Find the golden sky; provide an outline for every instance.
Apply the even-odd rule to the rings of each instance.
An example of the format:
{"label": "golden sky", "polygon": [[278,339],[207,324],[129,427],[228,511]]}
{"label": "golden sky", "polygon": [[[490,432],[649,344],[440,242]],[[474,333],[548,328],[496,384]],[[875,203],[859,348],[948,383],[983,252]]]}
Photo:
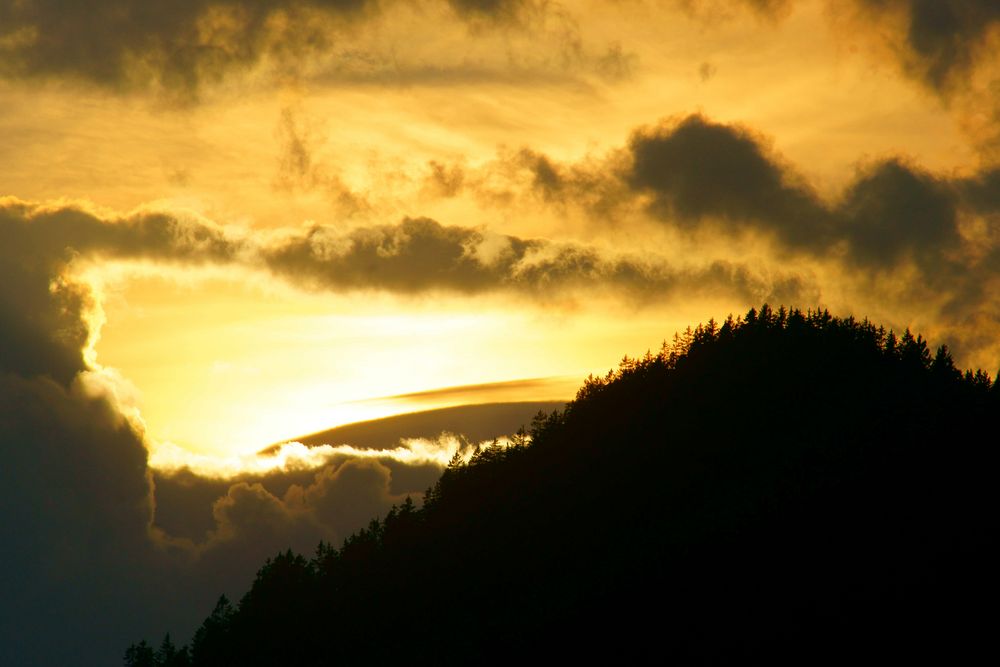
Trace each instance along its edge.
{"label": "golden sky", "polygon": [[[165,440],[195,452],[233,453],[336,424],[440,403],[371,400],[433,388],[534,378],[560,378],[539,395],[492,395],[491,399],[570,398],[582,377],[609,368],[623,354],[655,349],[678,328],[770,300],[873,316],[899,328],[911,326],[950,344],[965,363],[996,366],[996,319],[985,300],[954,305],[966,295],[914,293],[913,279],[943,263],[913,246],[904,198],[942,198],[945,233],[922,237],[949,261],[980,263],[994,237],[995,207],[967,205],[962,188],[992,166],[991,108],[980,103],[997,64],[979,56],[995,44],[996,30],[983,30],[962,44],[921,51],[905,2],[535,2],[531,1],[357,2],[191,4],[169,16],[74,17],[45,3],[6,6],[5,79],[0,85],[0,179],[4,194],[35,207],[83,209],[103,223],[158,213],[255,246],[257,256],[291,238],[324,240],[281,270],[258,256],[166,261],[158,248],[81,251],[67,266],[68,279],[96,286],[95,363],[115,370],[153,445]],[[515,241],[538,242],[542,274],[510,279],[534,258],[520,258],[505,276],[428,276],[451,250],[400,228],[409,218],[477,237],[449,239],[488,264]],[[381,234],[378,258],[397,253],[400,262],[341,279],[352,268],[323,262],[373,234]],[[875,233],[818,230],[825,225],[851,227],[852,205],[902,218]],[[628,262],[635,275],[557,255],[571,251],[603,263]],[[949,328],[972,321],[982,333],[973,341],[949,338]],[[676,147],[638,166],[643,145],[657,152],[674,136]],[[950,266],[948,291],[969,291]],[[791,192],[803,206],[792,212],[778,200]],[[714,194],[739,182],[757,193]],[[693,118],[690,138],[671,135]]]}
{"label": "golden sky", "polygon": [[[1000,357],[1000,6],[993,0],[266,0],[188,0],[184,2],[0,0],[0,439],[5,455],[3,489],[23,510],[25,540],[10,558],[51,548],[53,564],[26,558],[9,565],[56,596],[69,573],[57,554],[72,554],[89,571],[154,572],[160,580],[186,582],[189,604],[206,604],[199,581],[236,581],[273,548],[341,537],[427,482],[462,445],[453,437],[404,440],[372,455],[337,441],[312,452],[291,444],[269,459],[252,454],[273,443],[362,419],[469,403],[569,400],[588,373],[604,374],[623,356],[655,351],[679,329],[768,302],[862,317],[948,345],[961,366],[997,370]],[[167,618],[136,615],[145,603],[108,594],[117,615],[163,628]],[[353,508],[343,521],[329,523],[334,501]]]}

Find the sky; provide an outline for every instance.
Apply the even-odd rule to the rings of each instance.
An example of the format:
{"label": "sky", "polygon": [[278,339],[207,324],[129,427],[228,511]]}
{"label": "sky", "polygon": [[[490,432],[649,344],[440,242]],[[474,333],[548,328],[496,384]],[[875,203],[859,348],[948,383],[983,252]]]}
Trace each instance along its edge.
{"label": "sky", "polygon": [[[263,448],[343,424],[408,412],[478,403],[569,400],[585,378],[659,346],[683,328],[769,303],[864,317],[949,347],[961,367],[1000,368],[1000,28],[1000,6],[992,0],[310,0],[136,2],[129,0],[0,0],[0,431],[5,590],[13,591],[0,614],[0,633],[19,664],[109,664],[134,640],[170,629],[184,642],[221,592],[239,595],[265,557],[290,545],[308,552],[320,538],[337,542],[410,493],[418,496],[462,444],[455,434],[387,441],[379,447],[332,441],[325,448],[291,444],[259,458]],[[60,627],[63,637],[40,639],[44,627]]]}

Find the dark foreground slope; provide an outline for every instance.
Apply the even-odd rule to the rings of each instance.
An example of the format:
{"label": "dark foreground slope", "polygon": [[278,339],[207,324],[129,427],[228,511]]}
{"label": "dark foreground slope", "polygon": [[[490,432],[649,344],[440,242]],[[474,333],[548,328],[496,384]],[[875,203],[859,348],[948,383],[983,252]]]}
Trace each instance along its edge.
{"label": "dark foreground slope", "polygon": [[466,465],[452,465],[418,509],[407,504],[335,549],[323,545],[311,561],[287,552],[268,562],[238,606],[222,601],[191,644],[196,665],[399,664],[477,664],[545,657],[560,665],[575,659],[692,664],[735,662],[832,662],[934,658],[957,662],[993,647],[989,610],[994,606],[996,447],[1000,396],[985,374],[959,374],[944,349],[933,357],[922,340],[819,314],[774,312],[766,308],[737,320],[698,329],[657,356],[624,361],[618,371],[587,383],[564,412],[534,422],[531,445],[482,450]]}

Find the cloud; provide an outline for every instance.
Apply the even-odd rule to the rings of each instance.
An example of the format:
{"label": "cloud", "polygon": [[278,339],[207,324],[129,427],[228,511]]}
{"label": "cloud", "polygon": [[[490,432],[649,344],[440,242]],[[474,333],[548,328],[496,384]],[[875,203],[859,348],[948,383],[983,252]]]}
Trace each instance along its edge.
{"label": "cloud", "polygon": [[[123,400],[116,375],[96,365],[87,351],[101,321],[99,297],[82,278],[83,268],[116,259],[180,265],[254,265],[255,247],[245,236],[193,217],[142,211],[120,217],[77,205],[42,206],[7,198],[0,202],[0,443],[4,464],[0,468],[0,538],[5,543],[0,563],[7,574],[0,625],[6,660],[14,664],[60,664],[103,665],[116,659],[131,641],[170,629],[185,637],[221,589],[233,594],[245,589],[262,559],[290,546],[308,551],[322,538],[337,542],[375,514],[383,513],[406,493],[426,489],[427,473],[441,468],[435,443],[408,442],[383,453],[337,446],[321,462],[304,458],[313,480],[294,483],[280,497],[262,485],[268,474],[216,488],[208,523],[199,518],[197,502],[173,509],[173,528],[192,523],[196,528],[172,532],[157,523],[157,499],[141,418]],[[355,493],[366,502],[339,509],[337,504]],[[59,628],[57,633],[39,633],[37,628]]]}
{"label": "cloud", "polygon": [[906,71],[935,91],[946,94],[969,85],[971,76],[978,65],[995,57],[995,45],[992,41],[1000,28],[1000,5],[990,0],[854,0],[858,5],[872,15],[900,27],[901,55]]}
{"label": "cloud", "polygon": [[[317,473],[314,483],[307,487],[293,487],[286,495],[287,500],[299,502],[313,512],[319,521],[329,526],[362,526],[375,516],[384,516],[392,504],[401,502],[404,498],[393,496],[390,491],[391,481],[391,471],[376,460],[350,460],[337,467],[330,466]],[[347,537],[342,532],[340,537]]]}
{"label": "cloud", "polygon": [[731,7],[747,10],[759,18],[770,20],[782,18],[792,10],[793,0],[674,0],[674,4],[687,14],[708,21],[715,22],[729,18]]}
{"label": "cloud", "polygon": [[525,393],[524,390],[533,390],[537,395],[537,390],[557,386],[565,386],[567,378],[546,377],[548,378],[533,378],[447,387],[417,392],[396,395],[375,399],[369,399],[375,401],[388,400],[461,399],[464,403],[472,402],[477,396],[490,395],[500,392],[512,391]]}
{"label": "cloud", "polygon": [[997,331],[988,314],[1000,307],[993,285],[1000,279],[1000,238],[995,231],[1000,185],[995,169],[987,168],[968,176],[935,174],[900,156],[889,157],[859,166],[853,180],[833,200],[822,199],[793,168],[769,150],[766,141],[739,126],[719,124],[697,115],[636,131],[629,142],[627,166],[620,177],[640,196],[648,198],[648,212],[663,225],[692,235],[722,235],[735,240],[749,236],[769,239],[780,255],[804,258],[830,267],[835,281],[848,288],[847,302],[862,303],[875,294],[880,305],[901,312],[924,311],[924,325],[964,352],[981,352],[976,358],[984,359],[998,351],[982,329]]}
{"label": "cloud", "polygon": [[768,149],[766,141],[739,126],[715,123],[698,114],[634,133],[629,144],[631,161],[623,177],[636,192],[650,197],[649,211],[666,224],[690,231],[707,227],[726,234],[757,233],[775,241],[781,249],[823,257],[832,254],[871,271],[888,270],[913,261],[924,271],[931,274],[947,266],[964,243],[958,224],[963,209],[976,215],[992,201],[996,184],[992,171],[962,180],[932,174],[900,157],[887,158],[862,167],[835,203],[824,201],[795,170]]}
{"label": "cloud", "polygon": [[[185,104],[195,102],[206,87],[248,73],[276,74],[281,80],[309,78],[330,83],[464,83],[495,80],[521,83],[534,77],[541,85],[570,78],[573,71],[593,71],[610,80],[627,76],[634,57],[612,44],[603,55],[584,48],[575,19],[560,4],[530,0],[285,0],[187,0],[166,5],[129,0],[99,0],[80,7],[57,0],[0,0],[0,77],[16,80],[84,83],[119,92],[159,92],[163,99]],[[412,32],[439,35],[441,29],[453,31],[458,39],[471,30],[467,45],[482,55],[469,60],[469,53],[437,52],[427,61],[425,44],[414,45]],[[412,28],[403,44],[397,44],[388,20],[401,20]]]}
{"label": "cloud", "polygon": [[[1000,202],[1000,175],[989,165],[969,174],[933,173],[905,156],[892,155],[860,163],[851,179],[838,194],[822,196],[797,168],[772,149],[768,139],[742,125],[716,122],[698,113],[635,129],[623,147],[575,162],[560,162],[529,148],[505,152],[480,165],[433,163],[427,177],[427,191],[446,198],[471,194],[483,207],[541,205],[584,218],[598,234],[642,229],[643,218],[670,232],[674,241],[702,259],[714,252],[732,258],[729,263],[702,264],[696,279],[653,262],[648,254],[639,259],[591,254],[583,247],[520,239],[491,244],[503,249],[489,266],[501,270],[490,277],[478,276],[481,284],[517,285],[518,279],[551,287],[603,282],[624,294],[685,292],[693,284],[729,284],[730,295],[755,282],[740,259],[767,254],[764,266],[795,265],[799,270],[784,275],[785,289],[777,288],[781,279],[770,280],[770,292],[798,298],[836,298],[841,304],[874,304],[900,315],[904,326],[920,325],[947,340],[963,340],[952,349],[970,353],[982,364],[995,347],[988,335],[959,333],[964,322],[988,327],[987,314],[1000,306],[991,287],[1000,277],[1000,234],[996,225]],[[472,229],[461,243],[475,247],[481,242]],[[550,261],[532,265],[530,256],[543,251]],[[824,277],[808,276],[808,267],[815,267]],[[431,225],[423,232],[439,236]],[[702,250],[727,246],[730,250]]]}
{"label": "cloud", "polygon": [[257,63],[263,56],[298,56],[328,42],[327,21],[355,18],[372,4],[369,0],[236,1],[195,0],[166,4],[121,0],[102,0],[81,5],[54,0],[23,2],[6,0],[0,4],[0,25],[4,31],[2,70],[7,76],[80,79],[120,89],[152,83],[166,88],[193,91],[204,81],[217,79],[228,70]]}
{"label": "cloud", "polygon": [[632,189],[652,195],[650,207],[654,215],[684,226],[696,225],[706,218],[713,218],[733,230],[749,227],[775,235],[782,243],[792,246],[823,247],[828,241],[829,216],[816,195],[789,169],[779,164],[760,139],[744,128],[714,123],[699,115],[691,115],[674,124],[665,124],[635,132],[629,143],[631,162],[624,179]]}
{"label": "cloud", "polygon": [[372,209],[371,205],[362,194],[356,192],[346,185],[338,172],[316,157],[317,145],[322,142],[322,137],[317,137],[315,131],[294,107],[285,107],[282,111],[276,134],[281,145],[274,187],[279,190],[291,193],[319,190],[325,193],[337,213],[347,218]]}
{"label": "cloud", "polygon": [[488,17],[494,19],[512,19],[517,17],[519,13],[532,4],[529,0],[447,0],[449,5],[460,15],[483,17]]}
{"label": "cloud", "polygon": [[753,232],[774,240],[781,249],[822,257],[832,254],[871,271],[889,270],[911,261],[923,271],[930,274],[942,269],[955,259],[964,242],[959,227],[961,213],[981,214],[994,202],[996,181],[992,170],[964,180],[935,175],[899,157],[891,157],[863,166],[835,202],[825,201],[788,165],[767,149],[766,142],[738,126],[718,124],[697,115],[634,133],[629,145],[631,162],[623,177],[634,190],[650,197],[649,212],[664,223],[689,231],[706,227],[729,234]]}
{"label": "cloud", "polygon": [[439,291],[470,295],[497,292],[520,294],[546,301],[609,290],[639,302],[668,300],[681,294],[733,294],[746,300],[800,296],[809,289],[801,277],[782,271],[761,271],[723,260],[677,267],[654,255],[643,257],[616,254],[578,244],[497,234],[482,228],[447,226],[428,218],[406,218],[397,224],[364,226],[344,231],[321,225],[280,237],[250,237],[240,230],[228,230],[198,218],[159,212],[139,212],[124,216],[105,215],[72,205],[45,206],[8,199],[0,208],[0,237],[8,280],[1,289],[12,308],[4,312],[14,325],[0,334],[24,354],[9,359],[20,370],[53,373],[65,382],[86,368],[84,357],[91,332],[88,322],[98,308],[88,287],[74,278],[71,267],[107,260],[229,266],[268,271],[297,286],[338,291],[379,290],[408,295]]}
{"label": "cloud", "polygon": [[[144,604],[136,582],[143,579],[142,567],[149,559],[132,560],[138,554],[152,555],[149,533],[154,503],[141,435],[106,396],[93,395],[81,379],[65,385],[47,376],[27,377],[6,371],[0,373],[0,449],[5,463],[0,468],[0,537],[4,545],[1,561],[5,576],[5,603],[0,611],[0,639],[12,664],[85,664],[96,655],[116,656],[128,634],[142,628],[132,620]],[[65,638],[38,632],[38,628],[58,628]],[[78,644],[90,643],[82,659],[76,654]],[[4,356],[19,354],[16,348],[4,347]],[[149,582],[145,592],[156,588],[156,582]]]}
{"label": "cloud", "polygon": [[839,219],[839,232],[849,242],[852,260],[871,268],[896,266],[904,256],[913,259],[927,272],[931,272],[961,245],[961,238],[958,228],[958,197],[952,183],[897,159],[888,159],[862,171],[853,184],[849,187],[835,213]]}
{"label": "cloud", "polygon": [[407,218],[397,225],[361,227],[345,233],[321,226],[284,239],[263,250],[264,261],[270,270],[294,283],[335,290],[381,289],[410,295],[435,290],[470,294],[505,291],[523,293],[546,300],[573,294],[573,290],[610,290],[637,300],[663,301],[681,293],[722,293],[773,295],[781,288],[788,297],[799,291],[801,279],[779,272],[771,276],[759,274],[742,265],[719,261],[691,268],[673,267],[661,259],[620,256],[605,256],[593,248],[572,244],[494,234],[483,229],[444,225],[427,218]]}
{"label": "cloud", "polygon": [[13,372],[23,376],[48,375],[65,385],[86,368],[84,357],[90,332],[87,322],[95,306],[92,294],[85,286],[71,280],[66,272],[70,264],[82,257],[91,260],[118,258],[141,258],[199,263],[231,261],[239,250],[239,245],[226,239],[218,229],[208,225],[153,213],[137,215],[111,223],[84,209],[71,206],[44,207],[8,199],[0,199],[0,313],[0,346],[13,352],[0,358],[0,371]]}
{"label": "cloud", "polygon": [[970,177],[962,179],[958,179],[956,183],[962,196],[973,208],[982,213],[995,213],[1000,212],[1000,168],[995,167],[986,169]]}
{"label": "cloud", "polygon": [[[468,190],[486,206],[497,206],[503,192],[512,207],[528,198],[563,210],[572,207],[606,230],[614,225],[634,227],[641,211],[663,226],[694,238],[766,238],[778,252],[823,260],[835,260],[873,272],[893,270],[914,263],[931,274],[965,260],[973,240],[962,234],[963,219],[988,215],[1000,205],[1000,180],[995,169],[988,168],[968,176],[934,174],[900,155],[860,164],[853,178],[838,196],[825,199],[800,172],[772,149],[768,139],[743,126],[716,122],[698,113],[634,130],[623,148],[575,163],[562,163],[529,148],[501,153],[496,159],[478,166],[432,163],[426,181],[430,191],[442,197],[460,196]],[[598,273],[625,290],[643,282],[638,276],[645,275],[652,286],[658,284],[656,266],[623,258],[616,263],[605,257],[588,258],[583,248],[567,246],[555,264],[544,265],[553,277],[537,276],[538,281],[553,285]],[[548,243],[511,238],[495,264],[505,270],[491,280],[505,282],[531,271],[519,272],[520,261]],[[477,246],[487,240],[468,229],[452,244]],[[426,222],[423,234],[439,237],[444,233]]]}

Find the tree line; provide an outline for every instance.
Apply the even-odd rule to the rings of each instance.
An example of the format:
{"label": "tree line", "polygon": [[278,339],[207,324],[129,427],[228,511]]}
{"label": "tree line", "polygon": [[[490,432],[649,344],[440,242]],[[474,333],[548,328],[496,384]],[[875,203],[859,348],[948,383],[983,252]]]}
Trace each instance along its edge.
{"label": "tree line", "polygon": [[222,597],[187,646],[175,647],[167,636],[155,651],[145,640],[127,648],[126,666],[174,665],[453,664],[510,661],[529,655],[560,660],[609,653],[617,658],[703,664],[766,659],[820,662],[857,658],[959,660],[989,646],[988,618],[979,612],[996,555],[992,542],[999,387],[986,372],[958,370],[946,346],[932,351],[921,335],[897,334],[866,320],[767,306],[686,330],[656,353],[623,360],[605,376],[589,377],[565,410],[539,415],[507,445],[493,444],[453,460],[419,504],[410,499],[336,546],[321,543],[310,558],[287,551],[268,560],[238,604]]}

